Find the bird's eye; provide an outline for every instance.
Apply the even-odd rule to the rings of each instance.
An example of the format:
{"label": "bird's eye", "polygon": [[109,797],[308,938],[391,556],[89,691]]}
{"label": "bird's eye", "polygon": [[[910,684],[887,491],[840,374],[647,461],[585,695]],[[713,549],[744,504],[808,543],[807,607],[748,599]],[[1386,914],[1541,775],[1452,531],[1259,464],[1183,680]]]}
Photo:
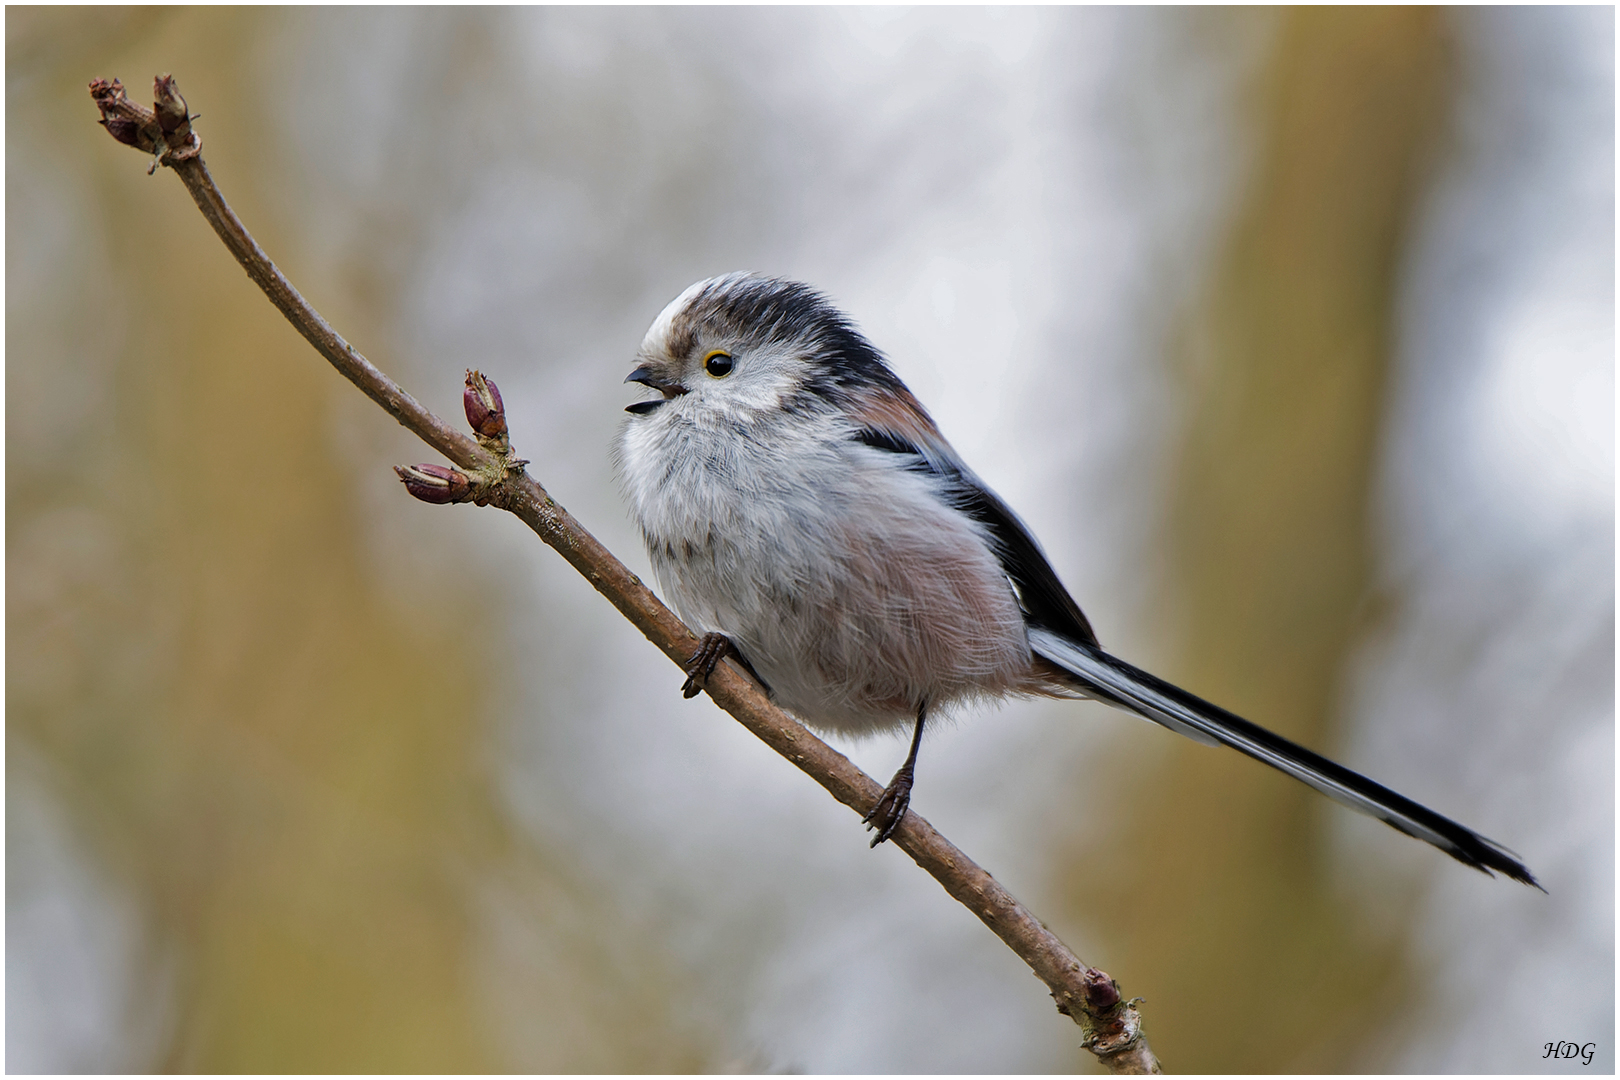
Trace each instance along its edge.
{"label": "bird's eye", "polygon": [[730,354],[720,350],[716,350],[707,354],[703,362],[704,370],[711,376],[715,378],[722,378],[726,376],[733,370],[734,361]]}

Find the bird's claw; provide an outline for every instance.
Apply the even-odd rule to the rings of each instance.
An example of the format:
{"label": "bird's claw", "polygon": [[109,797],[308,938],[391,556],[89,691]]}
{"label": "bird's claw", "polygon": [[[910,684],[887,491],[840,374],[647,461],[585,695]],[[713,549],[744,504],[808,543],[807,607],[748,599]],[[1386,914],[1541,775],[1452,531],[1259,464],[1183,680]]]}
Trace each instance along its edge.
{"label": "bird's claw", "polygon": [[890,838],[901,822],[908,810],[913,778],[903,772],[896,775],[863,820],[868,830],[876,830],[877,834],[869,846],[873,848]]}
{"label": "bird's claw", "polygon": [[697,649],[684,669],[687,677],[682,687],[683,698],[689,699],[701,692],[708,678],[723,659],[734,651],[730,640],[723,634],[711,632],[704,635]]}

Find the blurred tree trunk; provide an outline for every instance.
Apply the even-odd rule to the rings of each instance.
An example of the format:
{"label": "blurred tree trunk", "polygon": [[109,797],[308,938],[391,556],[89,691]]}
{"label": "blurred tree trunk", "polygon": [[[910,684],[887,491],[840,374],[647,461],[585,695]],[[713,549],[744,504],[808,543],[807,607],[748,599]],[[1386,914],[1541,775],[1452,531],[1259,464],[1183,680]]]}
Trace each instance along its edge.
{"label": "blurred tree trunk", "polygon": [[[157,1066],[180,1071],[484,1071],[498,1066],[476,1021],[468,949],[467,870],[490,865],[496,852],[496,815],[478,759],[484,710],[480,693],[456,674],[472,666],[479,634],[451,613],[442,625],[409,625],[366,563],[347,474],[331,446],[331,396],[341,389],[217,244],[178,183],[165,173],[148,180],[80,107],[53,133],[80,143],[99,136],[99,211],[133,318],[148,328],[115,364],[108,469],[117,486],[92,492],[21,493],[23,518],[54,501],[89,502],[118,535],[126,610],[86,613],[110,639],[85,652],[74,693],[23,708],[23,729],[53,760],[93,834],[133,881],[161,944],[180,962],[170,1047]],[[173,68],[211,127],[210,143],[249,151],[224,164],[244,214],[264,223],[258,180],[273,158],[253,133],[267,130],[249,72],[228,66],[263,20],[248,11],[159,23],[168,54],[154,66],[149,35],[114,61],[137,99],[149,99],[151,74]],[[134,686],[124,677],[131,645],[152,655]],[[93,71],[60,71],[78,96]],[[291,253],[284,233],[260,230],[273,251]]]}
{"label": "blurred tree trunk", "polygon": [[[1387,399],[1399,271],[1430,146],[1441,126],[1450,71],[1444,14],[1429,8],[1307,8],[1280,12],[1255,97],[1258,160],[1205,301],[1184,336],[1189,420],[1168,510],[1168,599],[1182,644],[1162,675],[1306,746],[1333,754],[1339,689],[1369,587],[1369,500]],[[1089,854],[1070,871],[1073,893],[1109,947],[1099,961],[1145,998],[1154,1047],[1175,1071],[1314,1071],[1350,1067],[1370,1030],[1411,989],[1399,942],[1380,936],[1330,888],[1325,815],[1348,813],[1311,790],[1240,755],[1179,742],[1132,792],[1141,816],[1121,831],[1118,850]]]}
{"label": "blurred tree trunk", "polygon": [[[260,294],[216,239],[173,176],[144,177],[141,161],[98,130],[84,86],[92,75],[122,76],[136,100],[149,100],[152,74],[173,70],[198,113],[214,168],[242,216],[312,296],[322,290],[297,272],[299,244],[268,207],[288,159],[247,56],[284,21],[257,9],[190,9],[153,20],[116,17],[89,49],[75,32],[109,20],[82,8],[8,23],[10,134],[34,168],[70,177],[83,198],[65,209],[88,239],[56,256],[82,265],[64,310],[9,312],[10,361],[8,407],[93,415],[71,443],[17,447],[8,458],[8,628],[13,672],[52,672],[8,681],[8,745],[42,761],[88,846],[135,896],[156,947],[139,979],[154,988],[139,1005],[163,1015],[167,1047],[127,1067],[209,1072],[422,1072],[684,1070],[703,1067],[702,1051],[668,1024],[673,996],[650,956],[633,971],[591,950],[625,934],[559,867],[515,838],[496,796],[483,677],[499,678],[501,603],[488,582],[451,566],[462,584],[459,610],[433,609],[407,581],[390,580],[367,547],[352,479],[333,437],[336,415],[389,425],[375,409],[334,410],[335,397],[352,394]],[[533,1060],[507,1060],[483,958],[522,943],[536,937],[544,962],[513,995],[537,1036]],[[77,384],[58,328],[122,319],[134,327],[105,365],[106,389]],[[386,305],[343,329],[386,364]],[[485,909],[506,894],[518,933],[492,943]],[[163,1002],[164,975],[174,976],[175,1000]]]}

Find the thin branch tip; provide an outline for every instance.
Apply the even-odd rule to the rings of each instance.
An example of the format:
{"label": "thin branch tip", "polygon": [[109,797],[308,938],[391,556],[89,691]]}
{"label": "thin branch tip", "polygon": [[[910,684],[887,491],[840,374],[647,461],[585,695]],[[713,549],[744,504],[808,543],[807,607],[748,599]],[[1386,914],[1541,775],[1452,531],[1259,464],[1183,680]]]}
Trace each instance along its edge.
{"label": "thin branch tip", "polygon": [[93,79],[88,89],[101,115],[100,123],[116,141],[156,156],[155,164],[173,165],[197,158],[200,153],[201,140],[192,130],[189,109],[172,75],[165,74],[155,77],[153,90],[154,104],[152,109],[131,101],[120,80]]}

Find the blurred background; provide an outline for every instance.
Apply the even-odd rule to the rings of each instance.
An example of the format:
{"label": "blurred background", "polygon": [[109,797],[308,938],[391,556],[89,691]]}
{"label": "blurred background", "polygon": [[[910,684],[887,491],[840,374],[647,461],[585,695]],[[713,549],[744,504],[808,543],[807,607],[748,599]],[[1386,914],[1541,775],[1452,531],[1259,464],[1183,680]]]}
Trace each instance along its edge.
{"label": "blurred background", "polygon": [[[120,76],[138,101],[167,70],[191,102],[213,174],[270,255],[352,343],[442,415],[457,417],[463,368],[497,378],[530,472],[639,573],[648,568],[608,464],[634,348],[659,308],[696,278],[744,268],[812,281],[859,321],[978,471],[1027,519],[1111,650],[1370,775],[1518,850],[1550,895],[1477,874],[1236,754],[1201,747],[1092,703],[1011,703],[939,729],[923,753],[916,807],[1144,1005],[1151,1043],[1172,1071],[1612,1071],[1614,1067],[1614,10],[27,9],[6,16],[6,1066],[9,1071],[1095,1071],[1024,966],[896,849],[868,850],[857,819],[707,702],[679,697],[680,674],[512,517],[410,501],[388,467],[433,456],[327,368],[247,281],[174,180],[98,129],[86,82]],[[881,779],[905,753],[899,737],[840,746]],[[1542,1058],[1557,1040],[1594,1045],[1591,1065]]]}

